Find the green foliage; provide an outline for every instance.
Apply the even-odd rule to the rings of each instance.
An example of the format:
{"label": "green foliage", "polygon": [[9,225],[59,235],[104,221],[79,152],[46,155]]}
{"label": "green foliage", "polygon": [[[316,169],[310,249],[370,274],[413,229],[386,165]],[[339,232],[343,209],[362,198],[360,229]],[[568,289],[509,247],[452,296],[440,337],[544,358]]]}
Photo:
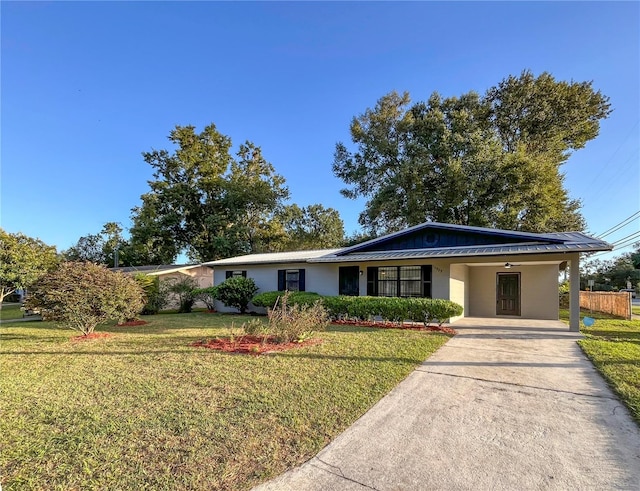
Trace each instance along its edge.
{"label": "green foliage", "polygon": [[623,254],[611,260],[603,261],[598,259],[585,261],[581,265],[581,289],[586,289],[588,280],[590,279],[594,280],[593,291],[611,291],[623,288],[627,288],[627,282],[631,283],[631,287],[639,290],[640,284],[640,270],[636,269],[634,263],[634,256],[640,254],[640,248],[637,248],[634,252]]}
{"label": "green foliage", "polygon": [[118,255],[118,266],[125,266],[137,264],[131,256],[129,243],[122,237],[123,230],[120,224],[115,222],[108,222],[103,225],[102,231],[98,234],[91,234],[81,237],[75,245],[62,252],[63,257],[68,261],[85,262],[91,262],[105,265],[109,267],[115,267],[116,263],[116,252]]}
{"label": "green foliage", "polygon": [[216,287],[217,297],[223,304],[229,307],[237,308],[241,313],[245,313],[249,303],[256,293],[258,289],[253,279],[241,277],[232,277],[227,279],[222,283]]}
{"label": "green foliage", "polygon": [[0,228],[0,304],[5,297],[19,289],[24,289],[29,287],[48,271],[56,266],[58,259],[55,247],[47,245],[43,242],[20,233],[14,234],[6,232]]}
{"label": "green foliage", "polygon": [[243,325],[243,328],[247,334],[255,334],[259,332],[272,336],[278,343],[301,342],[311,337],[314,332],[325,330],[330,322],[329,315],[320,300],[311,305],[291,305],[289,301],[290,293],[287,292],[281,296],[273,307],[268,310],[268,326],[261,328],[257,320]]}
{"label": "green foliage", "polygon": [[360,296],[335,296],[333,297],[323,297],[323,303],[332,318],[346,318],[362,320],[368,320],[380,316],[384,321],[400,322],[407,320],[422,322],[426,325],[436,320],[441,324],[450,318],[461,315],[463,311],[463,307],[452,301],[441,299],[384,297]]}
{"label": "green foliage", "polygon": [[408,92],[401,95],[394,92],[382,97],[373,108],[354,118],[350,126],[351,138],[357,149],[350,151],[340,142],[335,147],[333,173],[348,185],[342,192],[348,198],[366,197],[367,201],[359,220],[369,233],[394,231],[430,220],[450,223],[541,232],[584,229],[584,221],[579,212],[580,202],[569,199],[560,167],[574,150],[581,148],[598,134],[599,122],[611,112],[607,97],[593,90],[591,83],[557,82],[548,72],[535,77],[528,70],[517,77],[509,77],[482,96],[474,92],[444,99],[434,92],[426,102],[411,103]]}
{"label": "green foliage", "polygon": [[559,284],[559,304],[560,308],[569,308],[570,304],[570,281],[564,281]]}
{"label": "green foliage", "polygon": [[63,262],[58,267],[41,278],[30,291],[31,292],[25,307],[40,310],[45,320],[54,320],[86,335],[91,333],[97,325],[112,320],[122,322],[135,317],[144,307],[144,292],[134,278],[123,274],[110,271],[103,266],[87,262]]}
{"label": "green foliage", "polygon": [[[275,305],[277,300],[287,292],[281,291],[262,292],[252,298],[251,303],[258,307],[271,308]],[[323,297],[316,293],[312,292],[289,292],[288,301],[289,305],[311,305],[323,298]]]}
{"label": "green foliage", "polygon": [[154,169],[154,180],[149,181],[150,191],[142,196],[142,205],[133,210],[132,244],[142,250],[154,248],[172,253],[185,247],[189,257],[197,261],[211,260],[251,252],[260,240],[261,231],[273,213],[289,195],[284,180],[263,157],[260,148],[249,141],[240,146],[235,158],[231,156],[231,139],[217,131],[213,123],[198,134],[193,126],[176,126],[168,138],[175,147],[175,151],[157,150],[143,153],[144,160]]}
{"label": "green foliage", "polygon": [[168,304],[168,298],[169,292],[166,284],[161,284],[158,277],[144,274],[145,273],[137,273],[134,278],[143,290],[145,294],[145,304],[141,313],[144,315],[151,315],[156,314]]}
{"label": "green foliage", "polygon": [[195,293],[198,299],[204,302],[208,309],[208,310],[213,311],[215,310],[215,301],[217,298],[217,287],[212,286],[205,288],[200,288],[195,290]]}
{"label": "green foliage", "polygon": [[196,292],[199,286],[197,282],[194,278],[187,276],[178,278],[172,278],[165,280],[167,287],[167,291],[173,294],[177,297],[179,304],[178,313],[191,313],[193,305],[198,299]]}
{"label": "green foliage", "polygon": [[[325,208],[319,204],[312,205],[302,208],[295,204],[283,207],[275,216],[274,221],[282,224],[282,235],[277,250],[306,250],[339,247],[344,243],[344,225],[338,211],[332,208]],[[275,251],[273,244],[270,250]]]}

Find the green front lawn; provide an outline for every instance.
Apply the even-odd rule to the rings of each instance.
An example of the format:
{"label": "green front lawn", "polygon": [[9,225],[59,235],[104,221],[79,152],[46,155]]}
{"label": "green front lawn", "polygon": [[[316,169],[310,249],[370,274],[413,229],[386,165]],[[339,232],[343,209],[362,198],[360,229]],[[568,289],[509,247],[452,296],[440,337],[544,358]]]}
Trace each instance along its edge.
{"label": "green front lawn", "polygon": [[638,305],[633,305],[632,308],[632,314],[639,315],[640,315],[640,306]]}
{"label": "green front lawn", "polygon": [[21,318],[23,317],[23,312],[20,307],[20,305],[11,305],[3,304],[0,313],[0,320],[11,320]]}
{"label": "green front lawn", "polygon": [[[589,316],[596,319],[594,325],[588,328],[581,324],[581,332],[587,336],[578,343],[598,370],[605,378],[628,407],[636,420],[640,423],[640,321],[636,320],[628,321],[611,318],[605,314],[583,312],[580,317]],[[568,320],[568,312],[561,312],[562,320]]]}
{"label": "green front lawn", "polygon": [[119,489],[123,490],[246,489],[308,459],[357,419],[449,338],[443,335],[423,332],[334,326],[320,336],[324,343],[266,356],[231,355],[189,346],[193,341],[228,334],[232,323],[237,329],[247,317],[194,313],[145,317],[151,324],[138,327],[104,327],[111,337],[86,341],[72,341],[73,331],[57,328],[46,322],[2,324],[0,328],[0,477],[3,489]]}

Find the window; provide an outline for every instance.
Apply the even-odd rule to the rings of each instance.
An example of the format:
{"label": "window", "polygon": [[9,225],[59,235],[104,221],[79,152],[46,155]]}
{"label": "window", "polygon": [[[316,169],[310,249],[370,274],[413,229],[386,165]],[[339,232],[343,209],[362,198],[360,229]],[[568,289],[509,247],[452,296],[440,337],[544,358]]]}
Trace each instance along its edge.
{"label": "window", "polygon": [[247,271],[245,270],[227,270],[225,273],[227,279],[234,277],[247,277]]}
{"label": "window", "polygon": [[286,290],[291,291],[305,291],[305,269],[287,269],[285,270],[278,270],[278,290],[282,291]]}
{"label": "window", "polygon": [[374,267],[367,268],[367,295],[375,296],[398,297],[431,297],[431,284],[432,268],[429,264],[428,266],[396,266]]}

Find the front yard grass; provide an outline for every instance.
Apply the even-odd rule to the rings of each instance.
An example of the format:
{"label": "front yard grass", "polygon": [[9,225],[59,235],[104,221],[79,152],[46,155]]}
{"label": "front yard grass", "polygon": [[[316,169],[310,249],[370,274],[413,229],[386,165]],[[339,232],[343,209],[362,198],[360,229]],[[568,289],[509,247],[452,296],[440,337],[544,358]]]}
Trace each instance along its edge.
{"label": "front yard grass", "polygon": [[449,338],[442,334],[424,332],[334,326],[320,335],[322,344],[264,356],[231,355],[188,345],[195,341],[229,334],[232,321],[237,329],[248,317],[195,313],[144,317],[150,324],[136,327],[104,326],[98,330],[113,336],[87,341],[72,341],[74,331],[53,327],[49,322],[5,323],[0,326],[0,477],[3,490],[110,489],[128,490],[247,489],[307,460],[363,414]]}
{"label": "front yard grass", "polygon": [[23,317],[23,312],[20,305],[16,304],[3,304],[0,313],[0,320],[11,320],[21,318]]}
{"label": "front yard grass", "polygon": [[[581,324],[581,331],[586,337],[578,342],[582,349],[598,370],[604,377],[627,406],[636,420],[640,424],[640,321],[636,320],[627,321],[613,318],[605,314],[581,312],[581,320],[585,315],[596,319],[594,325],[588,328]],[[568,312],[561,310],[561,319],[568,321]]]}

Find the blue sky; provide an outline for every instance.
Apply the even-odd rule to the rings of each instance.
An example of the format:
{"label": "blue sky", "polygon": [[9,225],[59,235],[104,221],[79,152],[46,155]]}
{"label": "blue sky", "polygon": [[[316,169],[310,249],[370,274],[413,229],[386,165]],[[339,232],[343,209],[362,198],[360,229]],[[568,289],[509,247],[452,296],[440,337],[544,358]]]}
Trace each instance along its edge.
{"label": "blue sky", "polygon": [[[481,93],[511,74],[530,68],[536,75],[546,70],[560,80],[593,81],[594,87],[610,97],[614,112],[601,126],[600,136],[573,155],[564,168],[570,196],[582,199],[590,233],[599,234],[640,210],[640,4],[636,2],[449,2],[367,3],[65,2],[1,2],[1,194],[0,227],[36,237],[63,250],[74,244],[80,236],[99,232],[105,222],[116,221],[128,228],[131,208],[138,205],[152,173],[140,154],[153,148],[169,148],[167,136],[175,125],[195,125],[199,131],[212,122],[237,145],[248,139],[261,146],[264,155],[287,180],[293,202],[303,206],[317,202],[339,210],[349,232],[355,231],[363,202],[347,200],[339,194],[342,183],[331,174],[335,142],[349,143],[349,121],[391,90],[409,91],[413,100],[425,100],[434,90],[447,97],[473,90]],[[605,239],[613,241],[640,230],[640,217]]]}

